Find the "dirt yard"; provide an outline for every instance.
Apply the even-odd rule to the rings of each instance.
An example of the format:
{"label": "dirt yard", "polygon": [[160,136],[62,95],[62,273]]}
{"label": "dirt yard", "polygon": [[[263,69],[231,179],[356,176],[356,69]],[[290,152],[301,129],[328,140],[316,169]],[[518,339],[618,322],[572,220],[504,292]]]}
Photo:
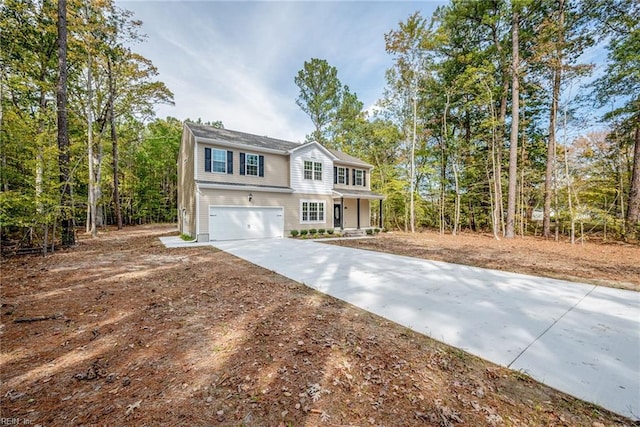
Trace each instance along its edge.
{"label": "dirt yard", "polygon": [[[200,426],[412,426],[632,426],[633,422],[536,383],[522,373],[509,371],[437,342],[212,248],[164,249],[157,237],[175,230],[155,226],[104,232],[96,241],[81,235],[78,247],[45,257],[18,257],[2,260],[0,384],[0,416],[2,424],[54,426],[80,425],[119,426],[193,425]],[[624,282],[638,287],[638,266],[627,257],[639,254],[621,246],[603,246],[601,250],[618,249],[618,255],[599,255],[598,263],[610,258],[612,263],[588,279]],[[544,274],[575,275],[590,266],[580,249],[558,244],[546,257]],[[513,260],[495,260],[493,268],[519,265],[515,270],[537,267],[522,241],[499,243]],[[452,258],[456,248],[432,236],[423,235],[412,243],[418,257],[441,252]],[[490,252],[499,250],[488,239],[474,249],[471,238],[466,238],[454,260],[465,260],[478,251],[490,260]],[[406,236],[390,235],[354,245],[389,250],[408,241]],[[581,266],[573,269],[565,249],[574,249]],[[626,270],[616,275],[618,266],[626,264]]]}
{"label": "dirt yard", "polygon": [[595,284],[605,286],[640,291],[640,246],[618,242],[588,242],[573,244],[533,237],[496,240],[491,235],[469,234],[465,233],[454,236],[450,234],[441,235],[436,232],[426,231],[413,234],[398,232],[383,233],[375,238],[332,242],[339,245],[441,261],[554,278]]}

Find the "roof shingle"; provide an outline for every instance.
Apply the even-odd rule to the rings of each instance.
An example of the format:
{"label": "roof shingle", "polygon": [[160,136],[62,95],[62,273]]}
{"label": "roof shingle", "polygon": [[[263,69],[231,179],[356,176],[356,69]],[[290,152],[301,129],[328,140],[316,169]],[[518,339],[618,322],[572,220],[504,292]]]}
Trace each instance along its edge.
{"label": "roof shingle", "polygon": [[228,143],[248,145],[268,149],[287,151],[293,148],[300,146],[300,144],[273,138],[224,129],[215,128],[211,126],[197,124],[189,122],[184,123],[196,137],[210,139]]}

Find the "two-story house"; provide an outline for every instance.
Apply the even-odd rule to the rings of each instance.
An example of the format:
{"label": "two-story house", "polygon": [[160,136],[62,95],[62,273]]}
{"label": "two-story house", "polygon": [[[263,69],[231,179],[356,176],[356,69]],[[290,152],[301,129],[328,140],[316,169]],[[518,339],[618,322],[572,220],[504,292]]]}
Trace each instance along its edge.
{"label": "two-story house", "polygon": [[181,233],[195,237],[199,241],[286,237],[290,230],[317,229],[356,230],[370,228],[372,204],[378,208],[377,215],[380,228],[382,223],[382,195],[370,191],[370,177],[373,167],[362,160],[338,151],[328,149],[316,142],[302,144],[185,122],[178,161],[178,225]]}

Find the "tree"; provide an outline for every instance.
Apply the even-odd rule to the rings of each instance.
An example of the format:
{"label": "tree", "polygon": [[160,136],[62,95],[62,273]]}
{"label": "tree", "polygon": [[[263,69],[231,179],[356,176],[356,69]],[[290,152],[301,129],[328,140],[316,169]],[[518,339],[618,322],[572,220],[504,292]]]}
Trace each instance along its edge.
{"label": "tree", "polygon": [[67,7],[66,0],[58,0],[58,16],[57,20],[58,38],[58,76],[57,97],[58,141],[60,174],[59,179],[61,187],[60,190],[61,197],[60,201],[62,233],[62,247],[69,247],[75,245],[75,236],[71,192],[71,184],[69,144],[67,101]]}
{"label": "tree", "polygon": [[419,88],[428,75],[431,58],[429,54],[430,46],[430,33],[427,28],[427,22],[417,11],[404,22],[400,22],[398,30],[393,30],[385,34],[385,43],[386,51],[394,57],[394,72],[386,74],[390,90],[397,92],[400,96],[399,116],[402,126],[405,130],[405,136],[410,139],[409,172],[409,216],[410,231],[415,233],[415,205],[416,181],[416,155],[418,115],[418,95]]}
{"label": "tree", "polygon": [[321,59],[313,58],[309,61],[305,61],[303,68],[294,79],[295,83],[300,89],[299,95],[296,101],[297,105],[310,117],[315,128],[308,139],[325,144],[330,142],[327,134],[329,125],[332,121],[340,104],[340,98],[341,84],[337,76],[337,69],[329,65],[327,61]]}
{"label": "tree", "polygon": [[613,122],[617,132],[622,135],[627,135],[626,143],[634,147],[633,154],[632,170],[629,188],[628,207],[625,218],[625,230],[628,238],[636,237],[640,223],[640,147],[640,78],[640,5],[636,2],[629,0],[602,0],[599,12],[608,11],[602,22],[602,27],[610,36],[607,70],[594,83],[594,97],[600,106],[605,106],[610,103],[614,104],[612,110],[605,114],[604,119]]}
{"label": "tree", "polygon": [[519,58],[519,35],[520,15],[516,5],[513,5],[512,18],[512,97],[510,151],[509,160],[508,193],[507,218],[505,238],[514,238],[517,189],[518,137],[519,127],[519,71],[520,67]]}
{"label": "tree", "polygon": [[342,89],[340,95],[340,102],[329,128],[329,139],[328,143],[330,147],[353,154],[359,139],[362,132],[362,128],[366,122],[365,114],[363,112],[363,103],[358,99],[357,94],[351,93],[349,88],[346,84]]}

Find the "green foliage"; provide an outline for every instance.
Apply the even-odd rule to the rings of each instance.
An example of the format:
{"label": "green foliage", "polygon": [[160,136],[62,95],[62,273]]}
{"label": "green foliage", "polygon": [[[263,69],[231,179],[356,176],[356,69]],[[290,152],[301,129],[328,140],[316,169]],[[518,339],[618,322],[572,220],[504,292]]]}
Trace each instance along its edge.
{"label": "green foliage", "polygon": [[320,235],[324,235],[326,232],[326,230],[322,228],[318,229],[317,233]]}
{"label": "green foliage", "polygon": [[312,235],[316,235],[317,233],[317,229],[313,228],[309,229],[309,234]]}
{"label": "green foliage", "polygon": [[295,238],[296,237],[299,235],[299,231],[297,230],[291,230],[290,233],[291,236]]}
{"label": "green foliage", "polygon": [[332,235],[334,234],[334,229],[328,229],[327,232],[327,234]]}
{"label": "green foliage", "polygon": [[309,232],[309,230],[305,229],[301,230],[300,231],[300,235],[303,237],[307,236],[307,235]]}
{"label": "green foliage", "polygon": [[[110,1],[99,3],[68,3],[68,53],[69,167],[73,198],[73,216],[76,224],[84,222],[87,202],[89,165],[87,154],[88,119],[91,112],[94,156],[91,163],[102,166],[102,174],[97,186],[100,191],[97,201],[100,216],[106,223],[113,219],[113,191],[108,108],[110,97],[107,79],[109,71],[114,80],[114,120],[120,155],[121,201],[127,213],[128,222],[175,221],[176,161],[182,123],[175,119],[150,123],[146,129],[144,122],[150,118],[157,103],[172,103],[172,94],[163,83],[156,80],[157,71],[151,62],[124,46],[139,40],[139,21],[132,19],[130,12],[118,8]],[[57,67],[57,53],[56,4],[49,2],[28,2],[10,0],[0,4],[0,60],[2,64],[2,106],[0,187],[2,202],[0,221],[4,233],[10,229],[29,229],[29,235],[36,234],[46,224],[60,224],[61,209],[55,102]],[[87,83],[89,74],[92,78],[92,86]],[[61,236],[56,230],[52,235]]]}
{"label": "green foliage", "polygon": [[373,229],[369,229],[371,228],[367,229],[366,230],[366,234],[370,236],[373,235]]}
{"label": "green foliage", "polygon": [[340,103],[340,95],[341,85],[337,76],[337,69],[329,65],[327,61],[321,59],[313,58],[309,61],[305,61],[303,69],[299,71],[294,80],[300,91],[296,103],[311,119],[315,128],[309,139],[325,144],[328,140],[327,135],[327,127],[335,116],[338,107]]}

